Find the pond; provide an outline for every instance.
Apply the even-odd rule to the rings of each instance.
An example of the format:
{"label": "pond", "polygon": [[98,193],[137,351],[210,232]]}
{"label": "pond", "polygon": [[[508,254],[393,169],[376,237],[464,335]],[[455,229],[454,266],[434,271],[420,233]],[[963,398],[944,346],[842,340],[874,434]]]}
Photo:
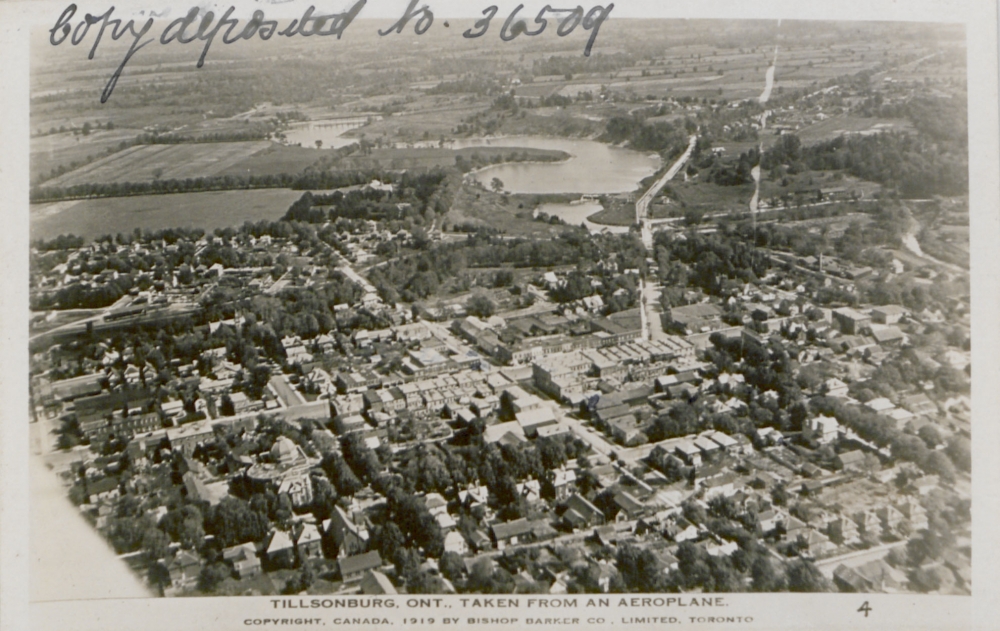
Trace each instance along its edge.
{"label": "pond", "polygon": [[448,144],[452,148],[481,147],[519,147],[556,150],[569,153],[572,157],[564,161],[551,163],[513,163],[490,166],[475,172],[472,176],[488,187],[496,176],[504,183],[504,190],[514,193],[537,194],[558,193],[608,194],[636,191],[640,181],[656,172],[661,162],[659,156],[611,146],[597,141],[539,136],[512,136],[495,138],[463,139]]}
{"label": "pond", "polygon": [[300,145],[304,147],[315,147],[317,141],[321,141],[323,148],[338,148],[358,143],[358,138],[346,138],[341,136],[348,131],[364,126],[369,120],[365,117],[319,120],[293,124],[283,132],[288,145]]}
{"label": "pond", "polygon": [[617,233],[626,233],[630,230],[628,226],[619,226],[601,225],[590,222],[587,218],[604,209],[600,203],[591,201],[585,201],[578,203],[547,203],[539,205],[536,210],[536,214],[541,213],[557,216],[568,224],[578,226],[582,224],[592,233],[604,232]]}

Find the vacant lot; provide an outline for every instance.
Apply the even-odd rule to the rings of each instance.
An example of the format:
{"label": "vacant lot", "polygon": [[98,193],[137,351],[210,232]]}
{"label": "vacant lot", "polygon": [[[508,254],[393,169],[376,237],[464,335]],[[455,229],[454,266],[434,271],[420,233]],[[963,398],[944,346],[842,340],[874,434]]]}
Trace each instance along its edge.
{"label": "vacant lot", "polygon": [[87,200],[32,205],[30,211],[30,231],[32,239],[50,239],[61,234],[73,234],[87,238],[93,238],[107,234],[130,233],[135,229],[159,229],[171,227],[195,227],[210,231],[216,228],[240,225],[245,221],[276,220],[283,216],[290,205],[302,195],[302,191],[286,189],[259,189],[141,196]]}
{"label": "vacant lot", "polygon": [[239,162],[271,146],[267,141],[251,142],[209,143],[166,145],[142,145],[129,148],[46,182],[44,186],[56,186],[63,187],[89,183],[108,184],[112,183],[194,178],[216,175],[228,169]]}

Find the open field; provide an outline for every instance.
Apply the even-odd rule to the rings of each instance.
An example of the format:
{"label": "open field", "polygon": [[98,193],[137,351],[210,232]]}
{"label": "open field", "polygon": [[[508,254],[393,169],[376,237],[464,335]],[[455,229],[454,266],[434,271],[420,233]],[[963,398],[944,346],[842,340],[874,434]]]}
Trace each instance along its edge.
{"label": "open field", "polygon": [[272,145],[266,141],[252,142],[207,143],[166,145],[142,145],[129,148],[46,182],[46,186],[65,187],[90,183],[107,184],[113,183],[195,178],[216,175],[246,158]]}
{"label": "open field", "polygon": [[73,234],[87,238],[139,229],[161,229],[167,227],[195,227],[207,230],[241,224],[246,221],[276,220],[283,216],[290,205],[302,195],[302,191],[286,189],[258,189],[141,196],[85,200],[32,205],[30,211],[31,239],[50,239],[61,234]]}
{"label": "open field", "polygon": [[574,229],[568,226],[550,224],[532,219],[533,208],[530,201],[526,203],[519,200],[518,196],[508,196],[491,192],[469,184],[463,184],[456,195],[452,208],[445,217],[445,222],[453,226],[468,224],[498,229],[504,234],[512,236],[530,236],[541,238],[552,236],[564,231]]}

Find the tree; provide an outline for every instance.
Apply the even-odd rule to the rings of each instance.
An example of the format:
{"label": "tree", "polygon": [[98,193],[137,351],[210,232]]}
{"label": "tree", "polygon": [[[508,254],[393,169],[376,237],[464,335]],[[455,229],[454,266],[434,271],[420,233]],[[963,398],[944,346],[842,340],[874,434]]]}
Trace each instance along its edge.
{"label": "tree", "polygon": [[308,562],[304,562],[300,571],[288,580],[283,591],[284,594],[298,594],[306,591],[315,582],[315,573]]}
{"label": "tree", "polygon": [[217,543],[223,548],[246,542],[263,540],[271,529],[267,516],[251,509],[249,503],[231,496],[223,499],[217,506],[213,507],[205,521],[206,531],[210,534],[215,535]]}
{"label": "tree", "polygon": [[222,416],[235,416],[235,409],[234,404],[229,394],[223,394],[220,401],[219,411]]}
{"label": "tree", "polygon": [[971,444],[969,440],[963,437],[955,435],[949,441],[945,451],[959,469],[966,472],[971,471]]}
{"label": "tree", "polygon": [[930,527],[927,529],[920,531],[918,535],[910,540],[906,546],[907,551],[911,565],[916,566],[921,565],[927,561],[932,561],[937,559],[942,555],[946,548],[948,543],[944,538],[937,528]]}
{"label": "tree", "polygon": [[918,437],[924,441],[928,448],[933,449],[944,441],[943,440],[938,429],[933,425],[928,424],[920,428],[917,433]]}
{"label": "tree", "polygon": [[660,591],[662,574],[655,556],[650,550],[641,550],[629,544],[624,544],[619,547],[616,557],[616,564],[624,584],[631,591],[648,593]]}
{"label": "tree", "polygon": [[941,587],[941,580],[936,568],[915,568],[908,575],[910,586],[920,593],[928,593],[936,590]]}
{"label": "tree", "polygon": [[205,534],[203,517],[200,510],[195,505],[187,505],[169,512],[161,519],[159,526],[173,540],[181,543],[182,547],[189,549],[196,549],[200,547],[204,539]]}
{"label": "tree", "polygon": [[162,596],[163,589],[171,583],[170,572],[164,563],[158,561],[150,564],[147,576],[148,582],[158,590]]}
{"label": "tree", "polygon": [[788,590],[794,592],[823,592],[832,591],[830,582],[820,571],[811,560],[802,559],[791,562],[787,570]]}
{"label": "tree", "polygon": [[444,577],[454,582],[460,580],[465,575],[465,565],[460,555],[454,552],[449,551],[444,553],[439,562],[439,569]]}
{"label": "tree", "polygon": [[512,593],[514,588],[513,578],[503,568],[496,568],[494,562],[487,558],[477,562],[473,567],[467,582],[467,593],[487,594]]}
{"label": "tree", "polygon": [[497,177],[493,177],[491,181],[491,189],[496,193],[500,193],[504,188],[504,182]]}
{"label": "tree", "polygon": [[228,566],[223,563],[212,563],[203,567],[199,575],[198,584],[198,589],[203,592],[208,593],[212,593],[220,583],[230,576],[230,571]]}
{"label": "tree", "polygon": [[760,592],[775,592],[782,591],[786,588],[784,577],[782,574],[775,570],[774,563],[764,554],[756,557],[751,566],[751,574],[752,580],[751,587],[753,591]]}
{"label": "tree", "polygon": [[151,527],[144,532],[142,539],[142,547],[148,559],[153,560],[163,558],[168,554],[170,541],[168,536],[162,531],[157,528]]}
{"label": "tree", "polygon": [[469,299],[466,305],[467,313],[480,317],[490,317],[496,313],[496,305],[486,294],[476,294]]}
{"label": "tree", "polygon": [[340,496],[350,497],[362,489],[363,485],[353,471],[339,454],[332,452],[325,456],[321,462],[321,467],[331,481]]}
{"label": "tree", "polygon": [[771,495],[775,505],[780,506],[786,506],[790,496],[784,483],[779,483],[772,488]]}
{"label": "tree", "polygon": [[941,480],[951,483],[955,481],[956,477],[955,468],[951,461],[943,452],[934,450],[928,455],[922,466],[928,473],[940,475]]}
{"label": "tree", "polygon": [[681,577],[683,585],[688,588],[703,586],[711,579],[711,569],[709,565],[709,556],[706,550],[693,544],[689,540],[680,544],[675,554],[678,561],[678,571]]}

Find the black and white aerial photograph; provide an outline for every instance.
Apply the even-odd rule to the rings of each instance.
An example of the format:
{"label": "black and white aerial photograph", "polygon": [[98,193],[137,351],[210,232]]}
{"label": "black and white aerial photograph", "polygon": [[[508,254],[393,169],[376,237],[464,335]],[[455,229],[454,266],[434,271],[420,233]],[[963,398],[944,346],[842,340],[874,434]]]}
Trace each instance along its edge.
{"label": "black and white aerial photograph", "polygon": [[309,3],[222,3],[149,11],[72,4],[30,34],[30,405],[19,422],[30,426],[32,545],[94,555],[75,571],[139,597],[299,596],[361,605],[395,595],[459,595],[468,605],[530,598],[667,594],[697,607],[720,593],[769,592],[971,595],[970,190],[966,28],[962,23],[626,18],[610,3],[573,9],[486,7],[480,18],[448,19],[417,1],[393,3],[396,19],[367,17],[375,2],[341,0],[305,13]]}

